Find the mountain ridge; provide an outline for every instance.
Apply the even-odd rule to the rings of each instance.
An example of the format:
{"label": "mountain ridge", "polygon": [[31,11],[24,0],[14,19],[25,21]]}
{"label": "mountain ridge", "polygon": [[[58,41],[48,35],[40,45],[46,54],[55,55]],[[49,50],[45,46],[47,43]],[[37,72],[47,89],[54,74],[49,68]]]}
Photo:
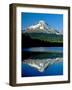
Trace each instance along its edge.
{"label": "mountain ridge", "polygon": [[57,30],[56,30],[53,28],[49,27],[49,26],[45,21],[41,20],[37,23],[39,24],[33,25],[32,25],[26,28],[26,30],[21,31],[24,33],[46,33],[53,34],[62,35],[62,33]]}

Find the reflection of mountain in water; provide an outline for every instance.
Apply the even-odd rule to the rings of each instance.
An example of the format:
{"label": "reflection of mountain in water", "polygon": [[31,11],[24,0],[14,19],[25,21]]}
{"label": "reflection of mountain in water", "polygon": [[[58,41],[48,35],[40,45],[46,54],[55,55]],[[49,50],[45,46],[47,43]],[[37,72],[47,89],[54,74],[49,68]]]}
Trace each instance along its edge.
{"label": "reflection of mountain in water", "polygon": [[23,63],[35,68],[39,71],[42,72],[51,65],[57,63],[62,62],[63,58],[55,58],[57,59],[53,58],[55,59],[41,59],[43,60],[38,59],[32,60],[34,59],[24,60]]}
{"label": "reflection of mountain in water", "polygon": [[[58,63],[63,61],[63,57],[62,59],[63,55],[63,51],[62,53],[63,49],[62,47],[33,47],[31,48],[27,48],[23,49],[23,58],[22,59],[24,64],[26,64],[37,69],[38,71],[42,72],[47,68],[53,64]],[[57,50],[56,51],[56,49],[57,49]]]}

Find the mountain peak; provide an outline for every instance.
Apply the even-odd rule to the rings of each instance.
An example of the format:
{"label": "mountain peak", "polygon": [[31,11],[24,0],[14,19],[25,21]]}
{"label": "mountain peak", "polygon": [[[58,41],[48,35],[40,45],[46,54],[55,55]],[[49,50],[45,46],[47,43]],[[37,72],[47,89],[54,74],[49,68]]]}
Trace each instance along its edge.
{"label": "mountain peak", "polygon": [[62,34],[60,32],[51,27],[49,27],[49,26],[44,20],[40,20],[36,25],[32,25],[26,28],[28,29],[24,32],[40,32],[52,34],[59,34],[57,35]]}
{"label": "mountain peak", "polygon": [[29,26],[27,29],[31,29],[30,30],[32,29],[33,30],[41,29],[39,30],[44,30],[45,28],[45,21],[41,20],[37,23],[39,24]]}
{"label": "mountain peak", "polygon": [[40,20],[39,23],[39,24],[43,24],[44,26],[45,22],[44,20]]}

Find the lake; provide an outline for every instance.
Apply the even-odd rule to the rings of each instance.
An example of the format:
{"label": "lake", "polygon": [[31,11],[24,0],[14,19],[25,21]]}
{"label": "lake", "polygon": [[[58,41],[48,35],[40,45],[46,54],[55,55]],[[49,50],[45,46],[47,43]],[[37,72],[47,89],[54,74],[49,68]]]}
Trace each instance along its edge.
{"label": "lake", "polygon": [[38,60],[43,63],[42,59],[43,60],[47,60],[48,59],[55,60],[57,58],[63,58],[63,47],[32,47],[30,48],[23,48],[22,51],[22,63],[21,72],[22,70],[21,76],[24,77],[40,76],[48,76],[59,75],[63,75],[63,60],[59,61],[60,62],[55,62],[46,68],[45,69],[43,72],[38,71],[36,68],[30,66],[28,62],[28,65],[27,63],[23,63],[25,60],[30,61],[28,60],[33,60],[34,62],[34,59],[36,63],[36,59],[38,62]]}

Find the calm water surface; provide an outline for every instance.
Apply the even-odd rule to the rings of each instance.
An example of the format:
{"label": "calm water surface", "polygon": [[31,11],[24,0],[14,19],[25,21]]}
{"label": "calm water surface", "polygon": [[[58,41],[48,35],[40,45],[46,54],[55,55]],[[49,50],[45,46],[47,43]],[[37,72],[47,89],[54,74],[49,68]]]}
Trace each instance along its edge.
{"label": "calm water surface", "polygon": [[[42,72],[39,72],[37,69],[30,66],[26,64],[22,63],[22,70],[21,68],[22,74],[21,72],[22,77],[26,77],[39,76],[51,76],[55,75],[53,76],[58,75],[63,75],[63,60],[62,62],[56,63],[55,63],[47,68]],[[24,48],[23,47],[22,52],[26,52],[24,51],[29,52],[41,52],[39,53],[44,52],[58,52],[59,54],[59,51],[61,55],[61,52],[63,55],[63,47],[32,47],[30,48]],[[51,57],[53,56],[49,56],[49,58]],[[60,55],[56,55],[59,56],[60,56]],[[61,56],[62,59],[62,54]],[[39,54],[39,56],[40,56],[40,55]],[[57,56],[57,58],[58,58],[58,57]],[[60,57],[59,57],[59,58],[60,58]]]}
{"label": "calm water surface", "polygon": [[22,51],[26,51],[33,52],[50,52],[48,51],[55,52],[63,52],[63,47],[33,47],[29,48],[23,48]]}

